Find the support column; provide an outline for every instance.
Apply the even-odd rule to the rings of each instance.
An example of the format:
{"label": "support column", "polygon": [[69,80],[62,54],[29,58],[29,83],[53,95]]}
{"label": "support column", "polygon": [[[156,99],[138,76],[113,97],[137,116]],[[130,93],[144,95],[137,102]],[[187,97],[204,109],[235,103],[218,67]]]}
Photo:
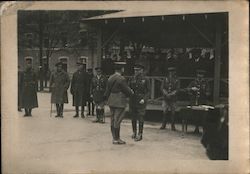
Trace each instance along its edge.
{"label": "support column", "polygon": [[215,49],[215,57],[214,80],[214,84],[213,99],[214,105],[218,104],[219,102],[220,87],[221,65],[220,67],[221,61],[221,29],[221,25],[219,21],[220,20],[217,20],[216,25],[216,32]]}
{"label": "support column", "polygon": [[101,66],[102,54],[102,29],[98,29],[97,34],[97,51],[96,62],[96,66]]}

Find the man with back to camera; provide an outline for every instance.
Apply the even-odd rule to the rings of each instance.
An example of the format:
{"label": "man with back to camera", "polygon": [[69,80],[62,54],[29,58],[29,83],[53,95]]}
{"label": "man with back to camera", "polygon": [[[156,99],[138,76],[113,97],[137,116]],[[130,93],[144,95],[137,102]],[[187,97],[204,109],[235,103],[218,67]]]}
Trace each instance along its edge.
{"label": "man with back to camera", "polygon": [[70,80],[68,75],[63,69],[63,63],[59,62],[55,64],[56,68],[56,72],[55,72],[51,75],[50,82],[51,100],[52,105],[54,102],[56,105],[57,115],[54,117],[59,117],[63,118],[63,113],[64,103],[68,103],[68,96],[67,91],[69,87],[70,83]]}
{"label": "man with back to camera", "polygon": [[[150,87],[149,80],[145,77],[144,73],[144,69],[145,67],[141,64],[135,64],[134,67],[134,71],[135,73],[133,77],[129,80],[129,84],[130,88],[134,91],[134,95],[130,98],[129,104],[129,108],[131,116],[132,124],[132,128],[133,132],[132,137],[135,141],[141,141],[142,139],[144,120],[144,118],[146,110],[147,101],[149,97],[150,91]],[[137,136],[137,134],[137,119],[139,123],[139,131]]]}
{"label": "man with back to camera", "polygon": [[115,73],[109,77],[107,84],[107,87],[105,93],[104,98],[108,100],[107,103],[109,105],[111,113],[111,131],[113,139],[113,144],[126,144],[126,142],[120,139],[120,126],[125,114],[125,109],[127,105],[127,97],[131,97],[134,93],[130,87],[128,85],[125,78],[121,75],[124,73],[124,67],[126,63],[124,62],[115,62]]}

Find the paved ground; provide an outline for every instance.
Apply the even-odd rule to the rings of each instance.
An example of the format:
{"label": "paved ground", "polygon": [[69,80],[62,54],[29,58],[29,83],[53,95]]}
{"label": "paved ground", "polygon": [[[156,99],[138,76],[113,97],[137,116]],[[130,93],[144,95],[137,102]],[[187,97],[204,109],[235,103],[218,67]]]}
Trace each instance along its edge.
{"label": "paved ground", "polygon": [[15,138],[12,139],[13,147],[10,157],[12,156],[11,162],[6,165],[5,171],[11,172],[18,171],[17,173],[45,173],[52,172],[59,173],[100,171],[113,170],[154,170],[155,168],[163,170],[169,168],[168,160],[208,160],[204,149],[200,143],[200,136],[196,136],[192,134],[188,134],[183,138],[181,135],[181,126],[177,125],[178,131],[173,132],[168,129],[159,131],[160,123],[146,122],[144,132],[143,142],[135,142],[130,138],[131,134],[131,124],[129,120],[124,120],[121,129],[121,137],[128,143],[125,145],[112,145],[111,140],[109,118],[106,118],[107,123],[103,124],[92,123],[93,117],[89,117],[84,119],[78,118],[78,119],[71,117],[74,113],[70,104],[66,105],[66,111],[63,118],[54,118],[55,112],[51,118],[49,112],[50,105],[48,103],[50,95],[47,93],[39,93],[39,108],[33,111],[33,117],[23,117],[23,113],[19,113],[14,120],[15,124]]}

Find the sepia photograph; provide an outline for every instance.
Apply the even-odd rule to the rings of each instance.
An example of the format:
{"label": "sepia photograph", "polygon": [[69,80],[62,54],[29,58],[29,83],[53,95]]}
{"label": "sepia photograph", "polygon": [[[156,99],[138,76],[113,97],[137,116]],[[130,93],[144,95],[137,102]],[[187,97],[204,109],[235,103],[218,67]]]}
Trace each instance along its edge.
{"label": "sepia photograph", "polygon": [[[229,24],[230,10],[213,10],[181,11],[154,9],[147,5],[140,9],[140,3],[134,8],[130,5],[120,6],[110,2],[111,7],[107,8],[94,7],[79,9],[21,8],[16,10],[16,54],[16,61],[11,70],[16,76],[13,87],[16,91],[12,112],[17,114],[10,119],[15,123],[11,132],[15,136],[10,140],[14,145],[14,150],[9,157],[11,163],[2,163],[6,173],[66,173],[147,172],[166,172],[187,173],[184,169],[167,166],[168,160],[177,161],[184,161],[196,163],[223,162],[227,163],[234,159],[230,156],[231,140],[232,124],[235,124],[229,111],[233,110],[230,98],[231,71],[230,66],[230,28]],[[228,172],[222,168],[217,171],[221,173]],[[10,95],[11,91],[5,90],[4,94]],[[233,134],[238,133],[234,126]],[[1,67],[6,66],[2,60]],[[196,174],[197,170],[191,171]]]}

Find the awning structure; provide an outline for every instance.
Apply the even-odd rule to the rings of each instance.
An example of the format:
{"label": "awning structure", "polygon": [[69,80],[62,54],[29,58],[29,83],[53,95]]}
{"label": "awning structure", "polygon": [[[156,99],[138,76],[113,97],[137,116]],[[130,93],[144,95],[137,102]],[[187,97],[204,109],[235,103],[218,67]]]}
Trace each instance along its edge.
{"label": "awning structure", "polygon": [[[146,46],[150,46],[158,48],[190,48],[199,47],[214,48],[215,52],[214,79],[214,92],[213,96],[215,104],[219,103],[221,63],[222,60],[228,61],[228,13],[223,11],[204,11],[204,9],[198,9],[195,11],[185,8],[185,12],[180,9],[174,8],[174,10],[162,7],[156,10],[149,7],[145,9],[136,11],[135,9],[125,10],[114,13],[83,19],[82,22],[93,26],[99,29],[99,38],[97,52],[98,57],[102,57],[102,50],[106,40],[110,40],[115,35],[119,35],[127,39],[136,43],[141,43]],[[104,33],[109,33],[109,37],[103,40],[105,38]]]}

